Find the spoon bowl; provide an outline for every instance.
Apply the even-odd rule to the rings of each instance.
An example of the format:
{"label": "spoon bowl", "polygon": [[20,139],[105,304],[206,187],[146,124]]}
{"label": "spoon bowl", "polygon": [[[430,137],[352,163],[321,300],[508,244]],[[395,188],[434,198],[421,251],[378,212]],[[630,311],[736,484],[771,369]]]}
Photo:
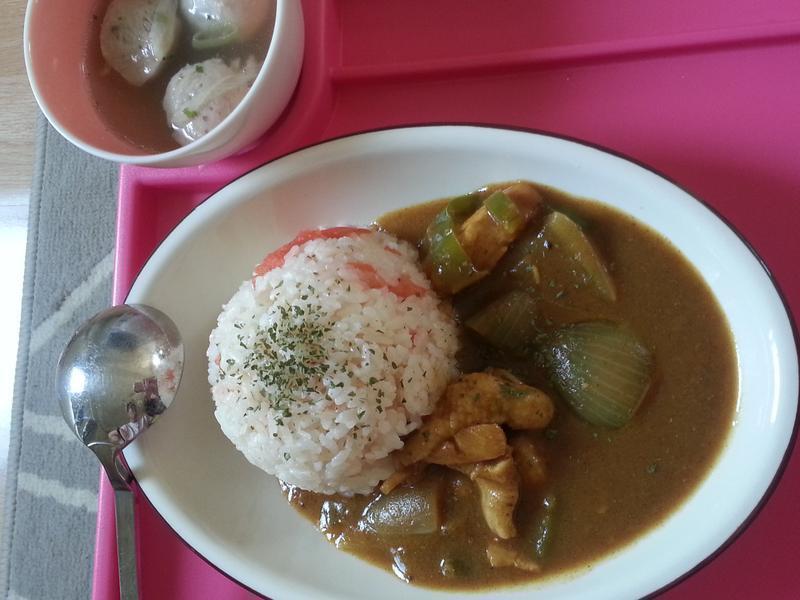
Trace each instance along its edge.
{"label": "spoon bowl", "polygon": [[122,449],[159,418],[175,398],[183,364],[183,347],[179,332],[171,319],[157,309],[143,305],[121,305],[101,312],[82,325],[69,342],[60,359],[57,374],[57,386],[61,408],[65,421],[84,444],[93,449],[97,446],[112,446],[116,449]]}

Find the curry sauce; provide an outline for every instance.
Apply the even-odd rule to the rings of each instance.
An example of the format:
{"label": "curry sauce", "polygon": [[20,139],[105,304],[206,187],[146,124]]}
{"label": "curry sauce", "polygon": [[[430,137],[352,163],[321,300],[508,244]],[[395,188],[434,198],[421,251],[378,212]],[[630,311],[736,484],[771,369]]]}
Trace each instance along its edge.
{"label": "curry sauce", "polygon": [[[361,519],[368,505],[381,495],[347,497],[322,495],[285,486],[290,503],[317,525],[331,542],[416,584],[437,588],[472,589],[533,581],[575,569],[586,569],[658,524],[680,505],[704,478],[724,445],[733,420],[737,390],[735,353],[725,317],[709,289],[692,265],[665,238],[620,212],[597,202],[574,198],[556,190],[537,185],[548,209],[562,211],[580,225],[604,259],[616,286],[616,301],[607,303],[571,284],[557,272],[538,273],[538,296],[543,330],[590,318],[626,322],[654,357],[652,384],[630,423],[616,429],[586,423],[564,402],[537,360],[491,348],[471,331],[463,330],[459,365],[465,373],[492,367],[506,368],[523,381],[549,393],[556,403],[556,416],[545,430],[527,434],[546,463],[547,482],[522,488],[514,516],[519,534],[507,543],[535,560],[536,568],[490,567],[485,550],[494,537],[483,519],[476,490],[467,476],[450,469],[431,464],[420,479],[406,485],[435,490],[441,498],[442,525],[433,533],[379,535],[364,528]],[[380,217],[378,227],[418,245],[429,223],[448,201],[442,200],[407,208]],[[460,323],[503,291],[509,282],[491,277],[458,293],[452,300]]]}

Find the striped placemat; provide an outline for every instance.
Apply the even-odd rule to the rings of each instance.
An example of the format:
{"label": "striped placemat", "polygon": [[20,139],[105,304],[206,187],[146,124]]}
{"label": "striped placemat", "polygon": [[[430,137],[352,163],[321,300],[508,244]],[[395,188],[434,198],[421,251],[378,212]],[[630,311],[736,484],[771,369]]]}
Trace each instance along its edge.
{"label": "striped placemat", "polygon": [[69,144],[39,116],[37,138],[37,161],[31,193],[22,316],[11,427],[0,575],[0,589],[7,599],[80,599],[90,598],[99,469],[95,458],[64,424],[53,388],[55,365],[73,330],[86,318],[110,304],[112,280],[118,165],[93,158]]}

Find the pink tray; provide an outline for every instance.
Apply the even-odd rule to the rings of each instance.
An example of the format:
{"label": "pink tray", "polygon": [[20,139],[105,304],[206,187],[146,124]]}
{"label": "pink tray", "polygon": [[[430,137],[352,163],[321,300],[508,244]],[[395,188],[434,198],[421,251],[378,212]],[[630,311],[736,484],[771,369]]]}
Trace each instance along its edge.
{"label": "pink tray", "polygon": [[[800,249],[800,78],[796,67],[800,51],[800,4],[795,0],[621,0],[497,1],[429,0],[303,0],[307,26],[305,60],[300,82],[289,108],[267,136],[252,151],[212,165],[175,171],[122,167],[114,299],[122,302],[133,280],[159,241],[195,206],[235,177],[275,157],[307,145],[344,134],[383,127],[425,123],[480,123],[551,131],[605,146],[651,165],[700,196],[744,234],[772,271],[796,320],[800,314],[800,277],[796,276]],[[792,452],[783,476],[751,525],[703,568],[662,594],[663,598],[787,598],[800,596],[800,520],[796,509],[800,491],[800,451]],[[209,566],[180,541],[145,500],[138,498],[137,516],[141,595],[147,599],[239,599],[256,597]],[[117,598],[112,493],[102,477],[93,599]]]}

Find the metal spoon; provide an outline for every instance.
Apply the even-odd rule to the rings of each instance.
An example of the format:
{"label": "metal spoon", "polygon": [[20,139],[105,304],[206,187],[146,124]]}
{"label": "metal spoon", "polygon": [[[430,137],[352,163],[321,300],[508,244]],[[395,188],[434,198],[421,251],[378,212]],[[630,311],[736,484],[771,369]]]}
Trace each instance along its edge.
{"label": "metal spoon", "polygon": [[121,600],[138,599],[138,594],[132,494],[129,485],[132,478],[127,466],[120,460],[120,451],[159,418],[174,399],[183,369],[184,352],[180,334],[171,319],[157,309],[143,305],[120,305],[97,314],[78,329],[62,354],[58,364],[56,382],[60,405],[66,422],[82,442],[94,452],[102,464],[114,490],[120,591]]}

